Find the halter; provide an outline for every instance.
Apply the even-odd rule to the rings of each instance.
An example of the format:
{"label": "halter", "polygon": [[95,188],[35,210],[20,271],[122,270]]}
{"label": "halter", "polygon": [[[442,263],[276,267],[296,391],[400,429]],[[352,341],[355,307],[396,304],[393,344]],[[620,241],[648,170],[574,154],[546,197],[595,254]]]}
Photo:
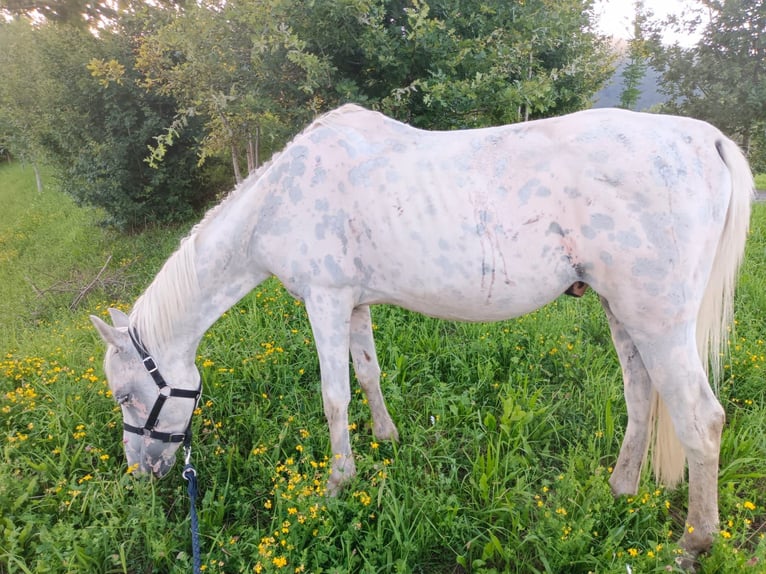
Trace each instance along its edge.
{"label": "halter", "polygon": [[131,328],[128,333],[145,367],[158,387],[159,394],[143,427],[137,427],[123,422],[123,429],[128,432],[159,440],[165,443],[184,443],[185,448],[189,449],[191,441],[191,428],[192,422],[191,417],[184,433],[169,433],[154,430],[161,411],[168,397],[174,397],[194,399],[196,405],[201,393],[201,386],[196,390],[170,388],[160,372],[154,360],[139,340],[137,332]]}

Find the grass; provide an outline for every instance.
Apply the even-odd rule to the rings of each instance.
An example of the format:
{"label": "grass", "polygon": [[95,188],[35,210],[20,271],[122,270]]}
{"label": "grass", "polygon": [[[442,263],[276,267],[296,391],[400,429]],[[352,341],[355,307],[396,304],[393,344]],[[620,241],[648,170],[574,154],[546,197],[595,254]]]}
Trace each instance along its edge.
{"label": "grass", "polygon": [[[672,570],[685,515],[686,487],[668,493],[644,476],[638,495],[614,500],[607,484],[626,422],[619,368],[599,303],[591,293],[580,300],[565,298],[520,319],[493,324],[464,324],[438,321],[386,306],[372,310],[385,394],[402,439],[398,445],[374,441],[369,425],[369,408],[356,390],[349,413],[359,475],[336,500],[322,496],[328,469],[329,442],[320,399],[318,365],[305,312],[271,279],[225,314],[204,337],[197,357],[204,381],[204,399],[195,418],[194,459],[201,479],[199,504],[204,572],[361,572],[365,573],[622,572],[662,572]],[[127,308],[176,244],[182,230],[154,231],[144,236],[116,237],[96,226],[99,214],[80,210],[50,190],[30,203],[21,167],[0,168],[0,187],[13,229],[25,229],[23,237],[3,228],[0,290],[10,294],[1,319],[14,323],[12,337],[3,332],[0,381],[0,573],[36,572],[175,573],[191,571],[188,501],[179,468],[163,481],[139,480],[127,473],[120,442],[121,417],[109,395],[100,367],[102,345],[88,323],[87,313],[106,314],[107,305]],[[759,572],[766,558],[763,530],[766,519],[766,428],[764,314],[766,304],[766,205],[757,207],[737,303],[737,323],[720,397],[728,413],[721,458],[721,533],[701,567],[701,572]],[[59,296],[38,297],[20,277],[45,268],[51,282],[92,280],[110,254],[113,263],[79,306],[70,309],[72,290]]]}
{"label": "grass", "polygon": [[755,176],[755,183],[756,189],[761,190],[766,190],[766,174],[758,174],[756,175]]}

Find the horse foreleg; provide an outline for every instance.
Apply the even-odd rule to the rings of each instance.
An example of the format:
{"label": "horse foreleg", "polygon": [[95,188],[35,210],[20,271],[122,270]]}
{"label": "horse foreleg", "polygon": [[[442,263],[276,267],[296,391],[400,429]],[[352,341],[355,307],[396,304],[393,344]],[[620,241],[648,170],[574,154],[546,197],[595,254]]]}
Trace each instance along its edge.
{"label": "horse foreleg", "polygon": [[614,495],[633,494],[637,491],[641,470],[647,454],[649,439],[652,397],[653,395],[651,381],[637,348],[624,326],[613,314],[606,299],[602,297],[601,301],[609,323],[613,342],[621,364],[624,384],[624,393],[628,414],[627,426],[617,461],[609,481]]}
{"label": "horse foreleg", "polygon": [[327,486],[327,495],[335,495],[343,485],[357,473],[351,449],[348,425],[348,406],[350,402],[349,371],[348,359],[349,355],[350,319],[353,306],[351,294],[344,291],[330,290],[323,290],[315,288],[305,300],[306,308],[314,336],[320,367],[322,395],[325,415],[328,422],[332,454],[331,470]]}
{"label": "horse foreleg", "polygon": [[350,335],[350,350],[356,376],[366,396],[371,411],[374,436],[381,440],[391,440],[398,441],[398,431],[386,407],[380,386],[380,369],[375,350],[369,306],[361,306],[354,309],[351,316]]}

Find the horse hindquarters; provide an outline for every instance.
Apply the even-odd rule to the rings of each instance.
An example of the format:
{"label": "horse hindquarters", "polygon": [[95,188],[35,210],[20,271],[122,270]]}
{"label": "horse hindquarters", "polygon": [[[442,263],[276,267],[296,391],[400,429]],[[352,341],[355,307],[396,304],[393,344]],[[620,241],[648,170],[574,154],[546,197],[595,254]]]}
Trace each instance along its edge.
{"label": "horse hindquarters", "polygon": [[[733,297],[737,274],[743,257],[748,227],[753,186],[747,161],[734,143],[726,139],[719,139],[714,145],[727,172],[719,181],[729,181],[730,187],[721,195],[729,200],[722,227],[710,221],[700,223],[701,237],[710,236],[709,226],[720,229],[720,235],[713,248],[696,252],[702,259],[712,250],[715,254],[708,273],[699,273],[706,265],[701,259],[685,270],[676,270],[675,281],[682,282],[696,276],[705,286],[696,305],[686,307],[687,311],[676,310],[673,322],[655,298],[636,292],[620,300],[619,320],[611,314],[613,310],[605,305],[626,378],[626,399],[632,400],[628,386],[635,387],[635,380],[644,378],[641,370],[630,366],[628,348],[637,351],[646,374],[665,409],[660,409],[649,417],[650,428],[655,414],[659,416],[655,448],[671,445],[670,454],[655,459],[659,476],[668,476],[671,483],[682,477],[683,465],[668,472],[663,466],[669,461],[677,465],[682,456],[671,448],[677,436],[689,462],[689,497],[687,523],[680,544],[693,556],[709,549],[718,526],[717,481],[721,435],[724,422],[724,411],[711,389],[706,371],[709,353],[713,368],[712,377],[716,383],[720,376],[720,356],[725,347],[727,328],[732,316]],[[612,486],[629,486],[635,479],[635,464],[624,465],[615,470],[617,476]],[[627,433],[620,455],[621,461],[629,439],[643,449],[646,433]],[[629,404],[629,413],[645,414],[647,408]],[[688,244],[682,254],[693,260],[694,246]],[[671,418],[672,425],[662,423],[663,416]],[[640,399],[646,400],[645,383]],[[654,325],[650,320],[652,312],[656,315]],[[696,291],[692,284],[689,293]],[[683,301],[688,304],[697,299]]]}

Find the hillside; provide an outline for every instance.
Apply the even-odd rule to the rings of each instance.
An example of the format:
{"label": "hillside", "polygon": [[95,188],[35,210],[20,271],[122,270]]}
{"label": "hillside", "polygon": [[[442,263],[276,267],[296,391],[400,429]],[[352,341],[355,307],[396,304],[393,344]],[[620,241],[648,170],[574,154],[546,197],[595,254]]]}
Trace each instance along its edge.
{"label": "hillside", "polygon": [[[612,78],[602,90],[598,92],[594,100],[593,108],[618,107],[620,102],[620,96],[623,90],[623,81],[622,74],[627,62],[624,59],[617,67],[615,72]],[[646,111],[659,104],[664,102],[665,96],[658,91],[658,85],[659,75],[655,70],[648,68],[640,87],[641,94],[636,107],[636,111]]]}
{"label": "hillside", "polygon": [[[618,57],[615,71],[609,82],[594,97],[594,108],[615,107],[619,106],[621,94],[623,90],[623,80],[622,75],[627,63],[627,47],[624,40],[615,39],[613,45]],[[660,74],[649,66],[640,86],[641,94],[635,110],[640,111],[645,111],[663,102],[666,97],[658,91]]]}

